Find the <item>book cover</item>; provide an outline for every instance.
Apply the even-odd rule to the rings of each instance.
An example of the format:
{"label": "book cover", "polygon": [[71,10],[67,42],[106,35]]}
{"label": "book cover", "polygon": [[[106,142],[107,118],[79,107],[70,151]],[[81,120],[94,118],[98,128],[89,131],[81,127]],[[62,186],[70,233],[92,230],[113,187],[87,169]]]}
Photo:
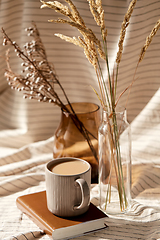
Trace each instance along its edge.
{"label": "book cover", "polygon": [[71,218],[65,218],[59,217],[53,214],[48,210],[47,205],[46,198],[46,194],[45,190],[40,192],[34,193],[18,197],[16,201],[17,207],[24,213],[30,217],[35,224],[42,230],[47,234],[52,235],[52,239],[58,240],[67,239],[82,235],[96,230],[102,229],[107,227],[106,223],[105,223],[107,219],[107,215],[105,214],[99,209],[91,203],[88,211],[82,215]]}

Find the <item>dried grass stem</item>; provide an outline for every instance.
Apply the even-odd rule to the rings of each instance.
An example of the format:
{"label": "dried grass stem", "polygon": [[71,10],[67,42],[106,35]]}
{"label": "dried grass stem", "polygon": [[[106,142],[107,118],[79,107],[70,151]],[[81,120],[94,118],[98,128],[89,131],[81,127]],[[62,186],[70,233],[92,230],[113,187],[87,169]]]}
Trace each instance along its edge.
{"label": "dried grass stem", "polygon": [[160,19],[159,19],[153,28],[149,35],[148,37],[147,35],[146,41],[143,47],[142,47],[140,55],[139,60],[138,62],[140,63],[143,59],[146,51],[149,46],[150,45],[152,41],[154,36],[155,36],[157,32],[160,27]]}

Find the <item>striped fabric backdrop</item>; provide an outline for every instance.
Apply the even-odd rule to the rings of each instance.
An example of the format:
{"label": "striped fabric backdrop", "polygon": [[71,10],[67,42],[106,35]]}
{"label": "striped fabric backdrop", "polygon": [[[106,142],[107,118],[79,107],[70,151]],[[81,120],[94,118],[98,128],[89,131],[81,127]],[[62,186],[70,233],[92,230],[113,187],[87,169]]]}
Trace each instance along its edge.
{"label": "striped fabric backdrop", "polygon": [[[4,58],[8,46],[0,45],[0,240],[17,240],[50,239],[36,225],[17,209],[15,202],[16,198],[21,195],[44,190],[45,186],[44,165],[52,158],[53,134],[59,123],[60,115],[60,109],[52,104],[23,99],[22,93],[10,89],[4,76],[6,65]],[[108,219],[109,228],[75,239],[79,240],[92,239],[98,240],[107,239],[122,239],[126,240],[137,239],[149,240],[154,239],[160,239],[160,113],[160,30],[159,30],[138,69],[136,76],[136,81],[132,87],[127,106],[128,121],[131,123],[132,135],[132,191],[133,203],[130,212],[126,215]],[[60,80],[71,102],[85,101],[99,103],[90,85],[98,89],[97,81],[93,68],[85,57],[82,49],[65,42],[55,37],[53,33],[60,33],[71,36],[77,36],[77,30],[62,24],[48,23],[48,19],[55,19],[58,15],[51,9],[40,9],[41,4],[39,0],[0,0],[0,27],[3,27],[12,40],[17,42],[21,47],[30,39],[24,29],[30,27],[32,20],[36,23],[47,52],[49,61],[53,63]],[[132,80],[140,52],[147,36],[160,17],[160,0],[138,0],[129,25],[124,45],[124,50],[119,72],[118,87],[118,95],[126,88]],[[116,56],[121,24],[130,2],[129,0],[102,0],[105,13],[105,21],[108,31],[108,48],[110,60],[110,67],[113,68]],[[88,27],[92,28],[98,36],[100,30],[94,25],[94,21],[89,11],[87,0],[73,0],[78,8]],[[12,48],[10,48],[10,61],[12,70],[21,74],[21,63]],[[91,199],[94,204],[98,204],[98,186],[94,185],[91,191]],[[120,101],[120,105],[125,105],[127,94],[125,94]],[[1,44],[3,41],[1,31],[0,33]],[[63,100],[62,92],[58,92]]]}

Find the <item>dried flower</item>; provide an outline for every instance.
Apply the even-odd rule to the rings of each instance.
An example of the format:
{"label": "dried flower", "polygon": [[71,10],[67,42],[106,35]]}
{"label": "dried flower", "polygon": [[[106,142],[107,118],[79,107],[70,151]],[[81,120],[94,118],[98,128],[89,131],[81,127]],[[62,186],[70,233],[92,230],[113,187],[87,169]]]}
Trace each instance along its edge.
{"label": "dried flower", "polygon": [[160,27],[160,19],[159,19],[153,28],[150,34],[149,35],[148,37],[147,35],[146,41],[142,49],[141,48],[140,58],[139,56],[139,61],[137,62],[141,62],[143,60],[145,53],[147,49],[151,43],[153,38],[156,34],[158,30]]}
{"label": "dried flower", "polygon": [[137,1],[138,0],[132,0],[132,1],[129,6],[128,10],[124,17],[124,21],[123,19],[120,35],[120,39],[118,44],[119,48],[119,50],[117,54],[116,61],[119,64],[121,60],[123,49],[123,43],[125,38],[126,30],[127,26],[128,28],[130,18],[131,18],[132,13]]}
{"label": "dried flower", "polygon": [[90,10],[98,26],[100,26],[103,40],[105,41],[107,34],[107,30],[105,28],[104,15],[104,11],[102,7],[102,2],[103,1],[99,0],[95,2],[92,0],[86,0],[89,2]]}
{"label": "dried flower", "polygon": [[27,42],[24,46],[22,50],[16,42],[11,40],[6,33],[2,27],[4,41],[5,45],[9,44],[13,46],[18,55],[17,56],[23,60],[21,65],[23,68],[22,72],[26,75],[25,76],[14,73],[11,69],[9,62],[9,51],[6,52],[6,60],[8,69],[5,71],[5,75],[8,79],[9,83],[12,87],[12,89],[20,90],[24,91],[25,98],[34,99],[45,102],[51,102],[57,105],[62,108],[64,108],[64,105],[58,96],[57,92],[55,91],[54,84],[58,84],[62,91],[64,91],[55,72],[54,66],[48,62],[46,53],[37,28],[34,22],[32,27],[26,29],[28,35],[33,37],[33,41]]}
{"label": "dried flower", "polygon": [[[6,33],[2,27],[3,39],[3,45],[9,44],[13,46],[17,55],[22,61],[21,65],[24,69],[22,71],[23,75],[20,75],[12,71],[9,61],[9,49],[6,53],[6,58],[7,68],[5,71],[5,75],[7,79],[8,83],[11,87],[11,89],[14,89],[18,91],[24,91],[24,98],[37,100],[40,102],[45,102],[52,103],[58,106],[67,113],[71,113],[71,117],[74,123],[78,129],[87,141],[93,155],[98,162],[97,154],[95,150],[91,141],[90,136],[95,137],[87,130],[83,124],[78,118],[68,98],[66,93],[59,80],[56,74],[53,64],[48,62],[46,53],[45,48],[41,40],[40,35],[35,23],[33,21],[33,26],[26,29],[28,36],[32,36],[33,38],[32,42],[27,42],[22,50],[15,41],[12,41]],[[60,98],[58,94],[55,90],[55,85],[58,85],[64,96],[68,104],[70,109],[69,110]],[[58,4],[59,8],[62,8],[64,12],[69,14],[69,11],[60,4]],[[73,37],[72,43],[76,43],[81,44],[79,40]]]}
{"label": "dried flower", "polygon": [[[69,36],[65,36],[62,34],[54,34],[58,37],[83,48],[85,55],[91,64],[96,68],[95,54],[97,58],[97,51],[102,59],[105,59],[105,53],[104,53],[102,48],[101,43],[92,30],[92,29],[87,28],[83,20],[74,4],[69,0],[64,0],[68,3],[69,7],[67,7],[57,1],[51,2],[45,2],[41,0],[41,2],[44,4],[40,7],[42,8],[47,7],[51,8],[65,16],[69,18],[69,20],[65,19],[59,18],[56,20],[51,19],[49,22],[67,24],[78,29],[79,32],[81,33],[82,37],[78,37],[78,39],[67,37]],[[106,34],[104,23],[104,18],[103,13],[104,15],[103,9],[102,11],[101,1],[98,1],[97,6],[96,4],[97,14],[99,17],[100,21],[99,23],[97,18],[97,24],[100,24],[102,28],[102,32],[104,33],[105,38]],[[91,6],[92,8],[92,4],[91,2]]]}

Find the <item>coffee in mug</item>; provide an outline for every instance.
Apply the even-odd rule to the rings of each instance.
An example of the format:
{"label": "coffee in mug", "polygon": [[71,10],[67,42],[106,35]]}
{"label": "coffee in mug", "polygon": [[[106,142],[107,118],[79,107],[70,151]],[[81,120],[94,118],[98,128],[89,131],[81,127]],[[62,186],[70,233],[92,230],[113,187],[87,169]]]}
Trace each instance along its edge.
{"label": "coffee in mug", "polygon": [[88,170],[89,168],[88,164],[84,161],[70,160],[66,160],[68,161],[62,162],[58,164],[53,165],[50,170],[54,173],[56,174],[65,175],[71,175],[80,174]]}
{"label": "coffee in mug", "polygon": [[70,217],[80,215],[87,211],[89,207],[90,201],[90,195],[91,173],[91,168],[88,162],[81,159],[69,157],[65,158],[58,158],[50,161],[46,166],[45,172],[46,178],[46,186],[47,206],[49,210],[54,214],[63,217]]}

